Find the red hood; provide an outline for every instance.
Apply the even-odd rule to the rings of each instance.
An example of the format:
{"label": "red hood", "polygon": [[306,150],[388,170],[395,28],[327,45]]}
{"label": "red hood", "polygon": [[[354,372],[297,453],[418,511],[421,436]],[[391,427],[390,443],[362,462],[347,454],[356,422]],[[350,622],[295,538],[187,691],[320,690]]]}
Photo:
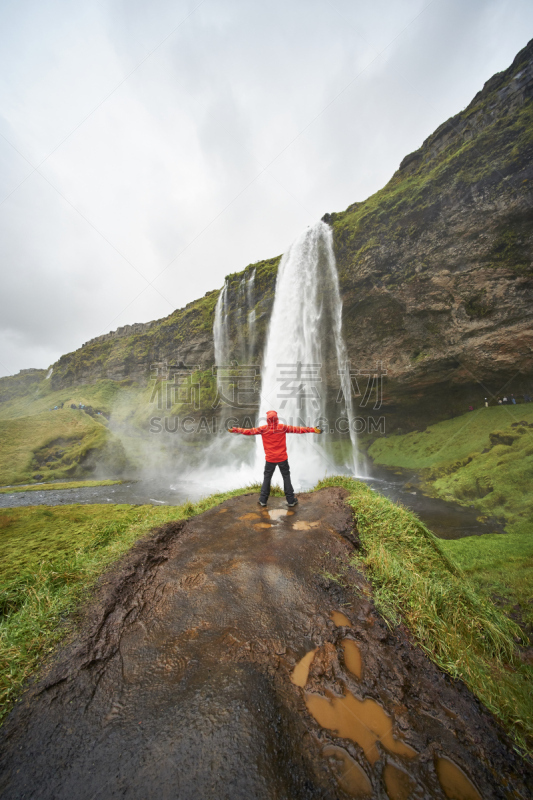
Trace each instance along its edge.
{"label": "red hood", "polygon": [[278,425],[279,419],[278,421],[278,416],[276,411],[271,410],[266,413],[266,415],[267,423],[268,427],[274,427]]}

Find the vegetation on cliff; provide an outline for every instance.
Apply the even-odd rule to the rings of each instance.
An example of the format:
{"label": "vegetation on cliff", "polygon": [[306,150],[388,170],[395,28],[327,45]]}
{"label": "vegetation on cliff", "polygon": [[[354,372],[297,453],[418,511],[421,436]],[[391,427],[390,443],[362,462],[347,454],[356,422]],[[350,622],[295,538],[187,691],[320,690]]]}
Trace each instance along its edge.
{"label": "vegetation on cliff", "polygon": [[533,241],[531,234],[533,193],[533,43],[528,44],[508,69],[490,79],[466,109],[442,125],[413,153],[406,157],[387,185],[365,201],[352,204],[343,212],[328,214],[323,218],[333,226],[348,353],[352,362],[369,370],[379,361],[387,371],[382,409],[389,429],[404,432],[459,413],[488,393],[481,384],[496,393],[502,385],[515,395],[528,390],[533,367],[530,348]]}

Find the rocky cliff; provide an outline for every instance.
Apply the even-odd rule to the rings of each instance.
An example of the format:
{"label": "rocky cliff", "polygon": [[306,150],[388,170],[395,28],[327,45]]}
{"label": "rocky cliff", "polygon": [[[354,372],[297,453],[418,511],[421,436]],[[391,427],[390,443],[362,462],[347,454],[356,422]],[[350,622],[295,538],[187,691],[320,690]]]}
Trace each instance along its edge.
{"label": "rocky cliff", "polygon": [[[326,214],[324,220],[332,225],[343,303],[343,326],[352,368],[371,372],[379,361],[386,372],[384,402],[378,414],[385,414],[389,431],[413,428],[459,412],[493,394],[512,392],[517,395],[533,388],[532,278],[533,244],[533,42],[520,52],[509,69],[491,78],[466,109],[440,126],[417,151],[407,156],[388,184],[365,202],[356,203],[341,213]],[[159,321],[124,328],[91,341],[78,350],[62,357],[54,366],[51,382],[54,390],[91,383],[103,378],[147,385],[153,364],[197,364],[207,385],[214,359],[213,325],[218,289]],[[226,279],[232,354],[238,355],[239,286],[254,267],[257,329],[252,355],[259,364],[272,303],[279,257],[250,266]],[[361,414],[378,413],[368,407],[359,409]]]}
{"label": "rocky cliff", "polygon": [[342,213],[327,214],[324,219],[334,226],[337,262],[344,304],[344,325],[350,356],[356,364],[367,368],[379,360],[387,370],[385,406],[393,416],[422,421],[463,410],[492,394],[519,393],[530,390],[533,367],[532,297],[533,235],[533,42],[529,43],[507,70],[491,78],[464,111],[441,125],[417,151],[407,156],[387,186],[363,203],[356,203]]}

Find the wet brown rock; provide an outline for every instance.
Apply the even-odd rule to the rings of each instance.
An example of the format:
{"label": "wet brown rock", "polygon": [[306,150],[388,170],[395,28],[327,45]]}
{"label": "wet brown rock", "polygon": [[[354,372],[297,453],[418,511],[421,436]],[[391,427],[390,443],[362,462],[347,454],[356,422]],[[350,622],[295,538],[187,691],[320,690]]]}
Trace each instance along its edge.
{"label": "wet brown rock", "polygon": [[[3,799],[70,800],[100,797],[209,799],[270,798],[340,800],[356,792],[379,797],[415,786],[419,797],[444,797],[435,765],[451,762],[445,784],[462,774],[485,800],[507,797],[506,780],[520,800],[526,800],[533,774],[514,752],[503,731],[464,687],[451,681],[413,647],[401,628],[389,633],[370,599],[352,586],[369,586],[351,566],[333,590],[323,573],[333,573],[354,553],[342,520],[340,490],[330,489],[302,496],[294,515],[272,513],[269,529],[255,529],[256,496],[241,496],[188,521],[171,523],[137,545],[104,579],[79,631],[36,685],[31,686],[0,732],[0,795]],[[344,644],[348,631],[363,661],[360,678],[346,667]],[[294,682],[295,665],[310,651],[309,674]],[[331,613],[342,612],[351,624],[337,627]],[[268,511],[283,511],[285,503],[272,497]],[[319,524],[295,531],[294,520]]]}

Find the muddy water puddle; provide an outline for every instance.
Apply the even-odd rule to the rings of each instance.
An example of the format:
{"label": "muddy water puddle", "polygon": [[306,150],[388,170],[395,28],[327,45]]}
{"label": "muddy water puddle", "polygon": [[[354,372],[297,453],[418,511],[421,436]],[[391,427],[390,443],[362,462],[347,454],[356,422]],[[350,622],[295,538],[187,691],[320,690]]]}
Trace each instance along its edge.
{"label": "muddy water puddle", "polygon": [[[372,772],[378,761],[386,759],[381,776],[389,800],[409,800],[414,797],[422,796],[424,792],[417,780],[408,770],[397,763],[393,763],[381,751],[378,744],[389,754],[412,764],[417,764],[420,752],[395,735],[395,716],[386,712],[381,704],[370,698],[360,700],[343,683],[343,694],[337,694],[324,686],[320,694],[307,688],[315,657],[333,652],[331,644],[308,651],[296,664],[291,675],[292,683],[302,689],[305,705],[314,719],[321,727],[341,739],[350,740],[362,750],[367,767],[371,770],[370,777],[365,770],[345,748],[335,744],[327,744],[322,751],[322,756],[327,760],[340,788],[351,797],[362,798],[375,796],[371,780]],[[446,756],[435,757],[435,772],[441,789],[449,800],[484,800],[463,769]],[[347,671],[358,679],[362,677],[362,659],[360,649],[355,641],[345,638],[338,641],[337,654],[342,652],[344,665]],[[338,627],[346,627],[350,622],[346,615],[336,609],[330,613],[330,617]]]}
{"label": "muddy water puddle", "polygon": [[291,676],[292,683],[299,687],[304,688],[307,682],[308,678],[309,669],[315,654],[319,648],[315,648],[307,653],[305,655],[295,666]]}
{"label": "muddy water puddle", "polygon": [[378,740],[389,752],[408,758],[412,758],[417,755],[416,751],[404,742],[393,736],[393,721],[380,705],[371,699],[359,700],[347,689],[345,696],[340,697],[326,690],[326,697],[308,692],[305,696],[306,707],[321,727],[334,731],[339,737],[349,739],[360,746],[370,764],[374,765],[381,756],[376,744]]}
{"label": "muddy water puddle", "polygon": [[351,627],[352,623],[345,614],[339,611],[335,610],[331,612],[330,617],[334,623],[338,627]]}
{"label": "muddy water puddle", "polygon": [[413,796],[414,792],[417,787],[416,782],[408,773],[394,764],[389,763],[384,767],[383,776],[387,794],[390,800],[410,800]]}
{"label": "muddy water puddle", "polygon": [[338,783],[341,789],[351,796],[356,797],[371,797],[373,793],[372,784],[362,768],[347,752],[345,749],[335,745],[328,745],[323,749],[322,754],[329,762],[337,778]]}
{"label": "muddy water puddle", "polygon": [[320,521],[309,521],[299,520],[292,525],[292,529],[299,531],[306,531],[311,529],[316,528],[320,525]]}
{"label": "muddy water puddle", "polygon": [[344,639],[342,642],[342,647],[344,655],[344,662],[348,670],[359,679],[362,677],[362,660],[360,651],[358,646],[352,639]]}
{"label": "muddy water puddle", "polygon": [[292,516],[295,512],[290,509],[277,508],[279,509],[268,509],[267,513],[269,517],[272,521],[277,521],[282,519],[285,517]]}
{"label": "muddy water puddle", "polygon": [[444,792],[450,800],[482,800],[481,795],[467,776],[462,769],[449,759],[445,757],[441,757],[436,760],[436,770],[439,781]]}

